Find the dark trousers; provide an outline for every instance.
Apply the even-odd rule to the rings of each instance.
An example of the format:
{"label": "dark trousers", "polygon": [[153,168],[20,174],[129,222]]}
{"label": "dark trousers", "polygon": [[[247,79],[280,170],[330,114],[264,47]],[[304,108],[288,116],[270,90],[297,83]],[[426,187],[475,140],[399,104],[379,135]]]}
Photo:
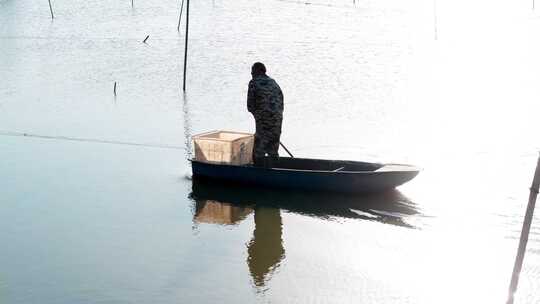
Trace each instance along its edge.
{"label": "dark trousers", "polygon": [[274,121],[260,120],[256,120],[256,132],[254,140],[253,159],[255,165],[258,166],[272,167],[271,163],[276,160],[279,156],[278,152],[281,132],[281,118]]}

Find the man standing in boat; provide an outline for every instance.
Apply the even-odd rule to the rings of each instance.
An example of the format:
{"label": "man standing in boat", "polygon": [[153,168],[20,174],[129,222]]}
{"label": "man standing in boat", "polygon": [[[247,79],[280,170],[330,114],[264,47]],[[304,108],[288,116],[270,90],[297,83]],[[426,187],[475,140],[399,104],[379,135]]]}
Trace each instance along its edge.
{"label": "man standing in boat", "polygon": [[265,160],[269,159],[271,160],[277,158],[281,132],[284,105],[283,104],[283,95],[279,86],[275,80],[266,75],[266,69],[263,63],[255,62],[251,68],[252,79],[249,83],[248,91],[247,104],[248,111],[252,113],[255,119],[256,125],[256,131],[254,140],[253,159],[255,166],[261,166],[265,165]]}

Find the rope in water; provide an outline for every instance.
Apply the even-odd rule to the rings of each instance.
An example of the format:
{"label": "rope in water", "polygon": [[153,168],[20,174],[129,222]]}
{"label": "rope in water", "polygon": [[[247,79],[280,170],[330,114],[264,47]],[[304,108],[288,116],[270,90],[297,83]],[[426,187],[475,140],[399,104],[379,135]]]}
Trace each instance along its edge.
{"label": "rope in water", "polygon": [[70,141],[87,142],[106,144],[127,145],[132,146],[147,147],[156,148],[169,149],[186,150],[186,148],[182,146],[169,145],[155,144],[139,143],[118,141],[86,138],[82,138],[62,136],[56,136],[36,134],[20,132],[6,131],[0,131],[0,136],[4,136],[25,137],[45,139],[60,140]]}

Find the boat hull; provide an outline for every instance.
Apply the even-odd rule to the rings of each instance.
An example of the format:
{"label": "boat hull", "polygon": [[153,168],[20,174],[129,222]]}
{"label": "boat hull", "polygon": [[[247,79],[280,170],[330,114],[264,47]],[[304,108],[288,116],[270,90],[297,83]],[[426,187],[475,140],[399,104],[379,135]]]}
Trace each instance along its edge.
{"label": "boat hull", "polygon": [[[386,166],[378,164],[372,164],[375,170],[359,171],[337,171],[279,168],[266,168],[258,167],[208,163],[192,160],[192,168],[194,178],[219,180],[234,183],[286,189],[297,189],[311,191],[316,191],[354,193],[360,193],[379,192],[392,189],[409,181],[417,175],[419,170],[414,167],[401,165],[391,170],[378,170]],[[326,161],[334,163],[338,166],[339,161]],[[344,162],[349,165],[356,162]],[[371,163],[362,163],[358,164],[369,165]]]}

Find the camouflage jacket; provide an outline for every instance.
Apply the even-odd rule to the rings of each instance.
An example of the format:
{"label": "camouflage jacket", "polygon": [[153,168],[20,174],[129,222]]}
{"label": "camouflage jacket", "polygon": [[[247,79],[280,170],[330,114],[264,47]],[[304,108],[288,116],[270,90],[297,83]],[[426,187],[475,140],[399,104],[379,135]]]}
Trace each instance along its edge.
{"label": "camouflage jacket", "polygon": [[249,82],[247,104],[248,111],[254,115],[256,119],[261,118],[277,117],[281,118],[284,109],[282,92],[278,84],[271,78],[265,75],[255,77]]}

